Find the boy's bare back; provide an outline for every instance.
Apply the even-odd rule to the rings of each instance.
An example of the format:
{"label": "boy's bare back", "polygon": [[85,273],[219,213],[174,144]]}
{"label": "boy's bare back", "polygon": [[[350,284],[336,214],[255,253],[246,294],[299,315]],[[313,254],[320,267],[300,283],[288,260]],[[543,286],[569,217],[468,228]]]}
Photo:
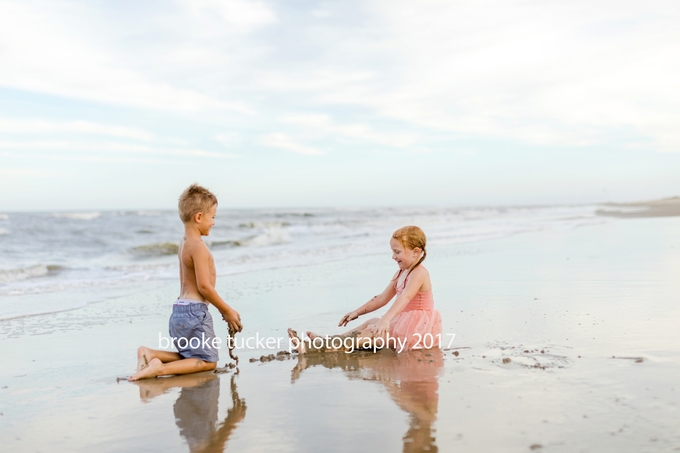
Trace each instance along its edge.
{"label": "boy's bare back", "polygon": [[[188,238],[184,238],[180,244],[178,254],[180,265],[180,298],[195,300],[207,303],[208,302],[199,289],[199,283],[196,275],[205,274],[210,285],[214,288],[216,281],[216,274],[214,261],[213,257],[205,243],[200,239]],[[195,270],[198,266],[199,271]]]}
{"label": "boy's bare back", "polygon": [[213,257],[201,236],[208,236],[215,223],[217,204],[214,204],[203,211],[198,211],[184,220],[185,234],[178,253],[180,264],[180,280],[181,284],[180,299],[187,299],[211,304],[221,313],[223,318],[228,324],[230,329],[237,332],[242,330],[242,326],[238,312],[232,308],[223,300],[215,289],[216,277],[216,271]]}
{"label": "boy's bare back", "polygon": [[[215,289],[216,275],[214,259],[207,246],[202,240],[202,236],[208,236],[215,223],[217,199],[210,191],[194,183],[181,194],[178,205],[180,217],[184,225],[185,235],[180,244],[178,254],[180,265],[180,295],[173,305],[173,310],[169,322],[169,332],[177,352],[150,349],[143,346],[138,349],[138,371],[128,379],[136,380],[174,374],[182,374],[214,370],[219,356],[215,342],[217,338],[214,331],[212,317],[207,305],[212,305],[218,310],[229,327],[230,332],[239,332],[243,329],[239,313],[231,307],[223,300]],[[194,339],[199,341],[197,345],[192,344]]]}

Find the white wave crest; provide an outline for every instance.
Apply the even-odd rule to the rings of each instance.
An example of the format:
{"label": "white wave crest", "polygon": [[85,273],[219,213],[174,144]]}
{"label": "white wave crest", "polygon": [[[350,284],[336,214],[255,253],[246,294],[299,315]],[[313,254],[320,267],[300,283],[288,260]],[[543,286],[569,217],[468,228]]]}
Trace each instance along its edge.
{"label": "white wave crest", "polygon": [[266,228],[264,229],[279,228],[290,225],[286,222],[263,222],[253,221],[251,222],[246,222],[239,225],[242,228]]}
{"label": "white wave crest", "polygon": [[273,227],[265,230],[263,234],[258,235],[245,240],[239,241],[242,246],[255,246],[260,247],[264,246],[282,244],[291,242],[290,235],[286,229],[279,227]]}
{"label": "white wave crest", "polygon": [[8,283],[10,282],[45,276],[50,272],[48,266],[41,264],[36,265],[25,268],[4,270],[0,270],[0,283]]}
{"label": "white wave crest", "polygon": [[92,220],[96,218],[100,217],[101,213],[97,212],[89,212],[85,213],[56,213],[52,214],[53,217],[60,218],[66,218],[80,220]]}
{"label": "white wave crest", "polygon": [[8,215],[4,214],[0,214],[0,220],[7,220],[9,218]]}
{"label": "white wave crest", "polygon": [[131,248],[130,251],[133,255],[139,258],[146,258],[173,255],[177,254],[180,246],[176,243],[170,242],[163,242],[161,243],[157,243],[139,246]]}
{"label": "white wave crest", "polygon": [[0,229],[0,236],[9,234],[9,231],[4,229]]}

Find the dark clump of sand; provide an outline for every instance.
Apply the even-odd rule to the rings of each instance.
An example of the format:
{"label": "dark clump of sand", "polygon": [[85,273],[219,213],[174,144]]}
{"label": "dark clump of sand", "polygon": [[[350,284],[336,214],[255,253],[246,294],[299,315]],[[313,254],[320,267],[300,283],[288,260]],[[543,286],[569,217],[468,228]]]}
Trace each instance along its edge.
{"label": "dark clump of sand", "polygon": [[597,215],[614,217],[627,218],[656,217],[680,216],[680,198],[678,196],[664,199],[651,201],[626,203],[607,203],[603,205],[607,209],[601,209],[596,211]]}

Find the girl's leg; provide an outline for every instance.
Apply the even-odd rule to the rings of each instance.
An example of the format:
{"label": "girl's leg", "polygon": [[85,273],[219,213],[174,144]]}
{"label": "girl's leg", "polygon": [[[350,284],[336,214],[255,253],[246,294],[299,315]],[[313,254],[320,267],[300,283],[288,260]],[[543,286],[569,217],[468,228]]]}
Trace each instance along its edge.
{"label": "girl's leg", "polygon": [[[369,325],[377,323],[379,320],[379,318],[372,318],[344,333],[332,336],[346,337],[352,335],[356,335],[356,331],[363,334],[367,329]],[[317,334],[313,332],[307,331],[306,333],[309,338],[313,339],[317,337],[324,337],[324,336]]]}
{"label": "girl's leg", "polygon": [[175,352],[151,349],[144,346],[138,347],[137,355],[138,359],[137,372],[147,367],[151,361],[155,358],[159,359],[163,363],[167,363],[180,360],[183,358],[179,353]]}
{"label": "girl's leg", "polygon": [[[379,321],[379,318],[373,318],[354,328],[349,331],[342,334],[329,336],[329,338],[342,338],[343,340],[349,337],[353,337],[353,350],[359,349],[372,348],[375,343],[376,348],[382,349],[387,346],[386,338],[374,338],[373,325]],[[327,345],[320,349],[315,348],[313,342],[315,338],[321,338],[326,340],[326,336],[322,336],[308,331],[307,335],[311,341],[306,345],[304,341],[300,338],[294,330],[288,328],[288,333],[291,340],[297,347],[299,353],[303,354],[308,351],[306,346],[309,346],[316,351],[332,351],[337,349],[328,348],[327,342],[323,343]],[[343,342],[343,347],[347,347],[345,342]]]}

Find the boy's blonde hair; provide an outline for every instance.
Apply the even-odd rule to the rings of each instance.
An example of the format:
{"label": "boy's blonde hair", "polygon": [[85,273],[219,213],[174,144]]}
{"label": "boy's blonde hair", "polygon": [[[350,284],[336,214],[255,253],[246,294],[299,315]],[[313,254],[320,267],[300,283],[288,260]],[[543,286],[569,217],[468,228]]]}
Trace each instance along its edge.
{"label": "boy's blonde hair", "polygon": [[184,190],[179,199],[178,206],[180,219],[184,222],[188,222],[199,212],[207,213],[213,206],[218,204],[216,196],[206,188],[194,183]]}
{"label": "boy's blonde hair", "polygon": [[420,248],[423,253],[419,260],[413,268],[414,268],[421,264],[426,257],[426,237],[424,232],[418,226],[406,226],[399,229],[394,232],[392,238],[399,241],[405,249],[406,248],[411,249]]}

